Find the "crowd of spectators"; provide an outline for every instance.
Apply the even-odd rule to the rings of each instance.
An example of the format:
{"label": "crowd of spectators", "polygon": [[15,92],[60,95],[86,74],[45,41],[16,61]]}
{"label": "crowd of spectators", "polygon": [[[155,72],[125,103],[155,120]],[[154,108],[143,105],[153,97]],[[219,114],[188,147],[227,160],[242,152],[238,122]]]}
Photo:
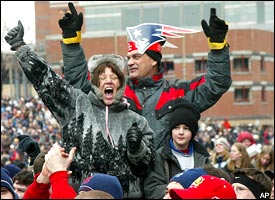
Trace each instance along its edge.
{"label": "crowd of spectators", "polygon": [[61,135],[59,126],[56,120],[52,116],[50,112],[40,99],[36,97],[31,97],[27,99],[23,98],[23,97],[18,100],[14,100],[6,96],[1,99],[1,164],[4,165],[11,163],[14,163],[22,168],[26,167],[29,163],[27,155],[18,148],[19,141],[17,137],[20,135],[29,135],[39,143],[41,151],[48,150],[54,143],[60,139]]}
{"label": "crowd of spectators", "polygon": [[[14,163],[21,168],[28,165],[28,158],[24,152],[20,152],[18,145],[19,142],[17,136],[22,135],[29,135],[39,143],[41,151],[48,150],[54,143],[60,139],[61,135],[60,129],[58,123],[47,108],[38,97],[23,98],[22,96],[19,100],[14,100],[9,97],[5,96],[1,100],[1,165],[5,164]],[[250,124],[241,124],[238,126],[234,126],[230,125],[230,121],[226,118],[222,124],[210,118],[208,118],[199,120],[199,130],[196,139],[207,148],[210,153],[213,153],[217,138],[225,137],[229,143],[230,146],[236,142],[237,142],[239,134],[242,132],[247,132],[251,133],[258,148],[256,150],[260,153],[262,146],[268,145],[274,147],[274,127],[270,126],[257,126]]]}
{"label": "crowd of spectators", "polygon": [[[27,172],[30,165],[30,159],[27,153],[23,151],[19,147],[20,140],[18,138],[20,135],[25,137],[27,135],[31,136],[39,145],[41,152],[46,152],[50,150],[53,145],[61,139],[61,134],[59,126],[51,113],[38,97],[31,97],[27,99],[22,97],[18,100],[14,100],[8,97],[1,98],[1,166],[8,170],[11,178],[16,174]],[[246,125],[232,126],[227,118],[222,123],[209,118],[199,120],[198,134],[193,138],[204,146],[209,153],[211,162],[215,168],[223,168],[231,162],[234,166],[244,162],[237,159],[239,150],[234,150],[234,147],[242,147],[247,153],[247,163],[249,163],[249,168],[255,168],[260,171],[266,173],[269,171],[274,173],[274,126],[264,126]],[[21,189],[25,191],[29,184],[23,184],[19,181]],[[235,159],[232,152],[236,152],[236,161]],[[272,191],[271,195],[274,195],[274,186]],[[274,179],[271,178],[272,182],[274,185]],[[31,176],[34,171],[30,171]],[[22,192],[21,199],[23,194]]]}

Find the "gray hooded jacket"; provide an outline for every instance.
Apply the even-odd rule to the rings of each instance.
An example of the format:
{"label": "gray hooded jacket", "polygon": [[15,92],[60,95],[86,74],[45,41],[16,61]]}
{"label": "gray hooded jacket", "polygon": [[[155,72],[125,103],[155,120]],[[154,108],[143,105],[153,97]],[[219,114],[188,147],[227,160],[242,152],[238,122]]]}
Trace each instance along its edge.
{"label": "gray hooded jacket", "polygon": [[[92,85],[92,90],[87,94],[78,89],[76,89],[63,80],[38,56],[31,50],[29,46],[24,45],[16,53],[19,62],[27,77],[32,83],[39,96],[52,113],[59,123],[62,131],[62,142],[67,151],[76,145],[77,149],[75,160],[71,165],[72,176],[79,184],[92,173],[100,172],[117,176],[120,181],[126,198],[138,198],[142,197],[142,190],[140,186],[140,178],[150,170],[152,166],[154,155],[153,131],[149,126],[147,120],[142,116],[130,110],[125,103],[121,102],[124,90],[122,87],[118,92],[115,103],[110,106],[106,106],[103,102],[98,88]],[[138,127],[142,132],[143,136],[139,150],[133,154],[128,151],[126,145],[126,137],[127,131],[131,128],[134,123],[137,123]],[[109,130],[109,137],[106,129]],[[113,145],[110,141],[111,138]]]}

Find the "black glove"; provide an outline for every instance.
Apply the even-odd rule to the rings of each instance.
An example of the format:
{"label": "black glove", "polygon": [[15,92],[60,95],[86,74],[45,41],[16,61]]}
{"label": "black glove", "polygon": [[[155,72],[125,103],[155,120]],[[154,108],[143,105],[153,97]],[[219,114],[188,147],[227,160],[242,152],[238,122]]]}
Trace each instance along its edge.
{"label": "black glove", "polygon": [[63,42],[66,44],[79,43],[81,40],[81,29],[83,22],[83,16],[82,12],[78,15],[73,3],[69,2],[68,5],[69,8],[71,13],[65,13],[64,17],[58,21],[59,25],[62,30]]}
{"label": "black glove", "polygon": [[208,42],[210,49],[221,49],[226,45],[226,41],[225,38],[228,30],[228,26],[224,20],[219,19],[216,15],[216,10],[215,8],[211,8],[210,14],[209,25],[207,23],[204,19],[201,22],[202,27],[206,36],[209,38]]}
{"label": "black glove", "polygon": [[28,135],[21,135],[17,137],[19,140],[19,148],[22,151],[27,153],[31,160],[30,165],[33,165],[33,163],[35,159],[40,152],[40,148],[38,143],[31,137]]}
{"label": "black glove", "polygon": [[20,20],[18,22],[18,26],[15,27],[10,30],[5,37],[6,42],[11,45],[11,50],[14,51],[19,47],[22,45],[25,45],[25,43],[23,39],[24,35],[24,28]]}
{"label": "black glove", "polygon": [[138,127],[136,122],[134,123],[133,123],[131,128],[128,130],[126,138],[126,144],[128,149],[130,153],[136,153],[138,150],[140,146],[142,138],[142,133],[140,129]]}

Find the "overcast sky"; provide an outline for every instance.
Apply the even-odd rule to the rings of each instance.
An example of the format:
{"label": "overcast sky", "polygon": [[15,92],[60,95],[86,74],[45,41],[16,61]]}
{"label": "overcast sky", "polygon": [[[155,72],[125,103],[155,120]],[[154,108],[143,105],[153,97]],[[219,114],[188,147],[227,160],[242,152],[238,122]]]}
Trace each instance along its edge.
{"label": "overcast sky", "polygon": [[34,5],[34,1],[1,1],[1,51],[6,51],[4,52],[10,51],[9,46],[4,39],[4,37],[7,33],[7,31],[14,27],[18,25],[18,20],[21,20],[25,30],[25,34],[24,39],[26,43],[35,43],[35,16]]}

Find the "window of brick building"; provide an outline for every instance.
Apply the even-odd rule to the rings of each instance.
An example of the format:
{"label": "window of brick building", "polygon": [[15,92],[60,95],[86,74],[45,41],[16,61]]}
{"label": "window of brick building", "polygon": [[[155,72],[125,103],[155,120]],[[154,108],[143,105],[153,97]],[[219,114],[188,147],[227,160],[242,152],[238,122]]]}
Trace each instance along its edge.
{"label": "window of brick building", "polygon": [[250,88],[244,86],[244,87],[239,88],[235,88],[234,95],[234,101],[239,103],[240,102],[250,102]]}
{"label": "window of brick building", "polygon": [[260,64],[260,68],[261,72],[265,72],[266,70],[265,62],[264,61],[264,56],[261,56]]}
{"label": "window of brick building", "polygon": [[195,73],[206,73],[207,64],[207,60],[203,58],[200,60],[195,60]]}
{"label": "window of brick building", "polygon": [[234,58],[233,61],[233,70],[236,72],[248,72],[249,70],[249,59],[243,56],[239,58]]}
{"label": "window of brick building", "polygon": [[267,100],[267,96],[266,87],[264,86],[262,86],[261,93],[261,98],[262,102],[266,102]]}
{"label": "window of brick building", "polygon": [[166,73],[167,75],[168,71],[174,71],[174,62],[172,61],[165,61],[161,62],[161,64],[162,68],[163,67],[165,75]]}

